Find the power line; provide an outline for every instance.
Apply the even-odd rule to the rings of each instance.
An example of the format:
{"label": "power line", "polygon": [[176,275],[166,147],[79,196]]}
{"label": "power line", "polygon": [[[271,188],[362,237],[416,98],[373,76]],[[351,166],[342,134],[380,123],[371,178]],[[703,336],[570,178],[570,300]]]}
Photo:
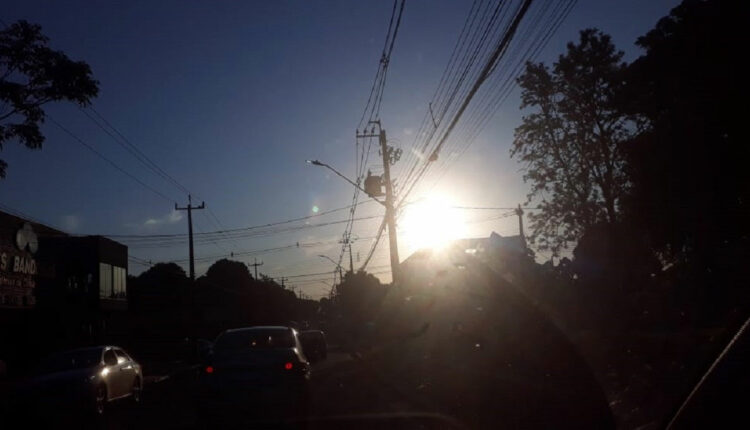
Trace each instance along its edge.
{"label": "power line", "polygon": [[[330,214],[351,208],[354,205],[349,205],[347,206],[338,208],[306,216],[258,225],[217,231],[202,233],[202,235],[210,235],[215,234],[241,232],[271,227],[302,221]],[[186,234],[181,233],[179,234],[166,234],[144,235],[116,235],[118,234],[104,235],[113,238],[130,239],[141,239],[164,238],[186,237]],[[375,201],[373,200],[367,200],[358,203],[355,205],[359,205]]]}
{"label": "power line", "polygon": [[[514,207],[487,207],[467,206],[449,206],[454,209],[471,210],[514,210],[518,208]],[[522,209],[529,210],[541,210],[537,207],[522,207]]]}
{"label": "power line", "polygon": [[[190,190],[154,162],[133,143],[97,110],[92,107],[88,107],[98,118],[98,120],[91,115],[83,108],[79,107],[82,113],[110,137],[116,143],[125,149],[147,168],[182,192],[188,195],[194,194]],[[208,209],[209,215],[213,218],[208,220],[217,226],[219,230],[224,230],[223,225],[214,212],[210,208]],[[238,248],[237,243],[233,241],[231,242]],[[108,130],[108,126],[112,131]]]}
{"label": "power line", "polygon": [[[423,161],[428,155],[427,148],[441,126],[452,105],[455,98],[474,64],[479,52],[483,50],[484,44],[491,29],[495,24],[504,2],[499,1],[491,14],[489,1],[483,11],[481,3],[473,17],[470,11],[469,32],[462,34],[459,38],[459,49],[456,53],[463,50],[463,54],[458,62],[449,60],[449,64],[446,68],[448,76],[453,75],[446,88],[448,92],[436,92],[436,96],[430,104],[432,110],[433,102],[438,110],[437,121],[433,120],[433,126],[428,134],[422,140],[421,148],[417,143],[423,134],[415,136],[414,148],[412,152],[422,154],[422,160],[415,160],[402,184],[402,188],[406,188],[416,171],[419,161]],[[481,12],[482,16],[478,22],[477,18]],[[466,33],[466,38],[460,39]],[[476,27],[473,25],[477,21]]]}
{"label": "power line", "polygon": [[[226,237],[236,239],[245,238],[263,237],[307,229],[349,223],[348,219],[322,223],[301,225],[266,231],[236,233]],[[143,248],[152,247],[170,247],[180,244],[184,244],[187,239],[181,235],[176,235],[181,237],[175,237],[153,241],[138,241],[134,242],[127,239],[119,239],[132,244],[131,246]],[[196,234],[197,239],[195,243],[209,243],[214,240],[229,240],[221,236],[224,232],[209,232],[200,235]],[[380,219],[379,215],[369,216],[354,218],[354,221],[358,221],[374,219]],[[218,234],[220,236],[209,236]]]}
{"label": "power line", "polygon": [[[368,100],[357,128],[355,142],[356,151],[360,152],[359,135],[359,130],[368,127],[375,120],[379,119],[379,115],[384,93],[388,69],[401,21],[406,0],[402,0],[396,17],[396,12],[399,0],[394,0],[392,11],[385,40],[378,67]],[[355,187],[352,198],[352,205],[349,216],[350,221],[346,225],[342,234],[342,245],[338,260],[340,266],[346,251],[346,247],[350,240],[358,200],[360,192],[359,187]],[[368,136],[361,146],[361,153],[355,153],[357,172],[356,182],[358,186],[361,182],[369,159],[373,138],[370,132]],[[365,123],[368,110],[369,114]]]}
{"label": "power line", "polygon": [[[576,0],[564,2],[557,2],[545,24],[541,24],[542,18],[549,8],[550,4],[546,3],[539,9],[531,24],[526,29],[515,49],[510,55],[509,62],[512,63],[517,57],[518,59],[513,70],[506,74],[504,79],[502,73],[495,73],[496,78],[489,91],[485,92],[478,102],[477,107],[463,124],[463,129],[457,132],[456,142],[460,142],[458,152],[451,154],[442,164],[433,187],[439,182],[448,170],[450,163],[458,160],[468,149],[484,128],[491,117],[504,102],[516,85],[516,80],[527,61],[533,61],[545,46],[576,4]],[[545,30],[541,31],[532,39],[532,29],[537,26]],[[528,41],[528,46],[524,47]]]}
{"label": "power line", "polygon": [[[531,4],[532,0],[524,0],[510,25],[499,44],[496,47],[492,55],[488,60],[455,114],[439,140],[430,158],[434,159],[440,151],[476,93],[495,67],[497,62],[506,51],[511,39],[515,33],[521,20]],[[409,187],[406,192],[401,198],[405,199],[410,193],[429,167],[431,162],[427,161],[422,168],[414,181]]]}
{"label": "power line", "polygon": [[54,124],[80,144],[116,169],[156,195],[171,203],[175,203],[175,200],[168,197],[164,194],[152,187],[148,185],[102,154],[68,129],[63,126],[48,114],[44,115]]}
{"label": "power line", "polygon": [[[129,140],[115,127],[107,120],[93,107],[87,108],[95,114],[98,120],[88,113],[88,111],[82,107],[79,107],[79,110],[116,143],[125,149],[147,168],[186,194],[191,194],[189,190],[161,168],[147,156],[135,145]],[[108,130],[108,126],[112,131]],[[101,120],[104,124],[100,123]]]}

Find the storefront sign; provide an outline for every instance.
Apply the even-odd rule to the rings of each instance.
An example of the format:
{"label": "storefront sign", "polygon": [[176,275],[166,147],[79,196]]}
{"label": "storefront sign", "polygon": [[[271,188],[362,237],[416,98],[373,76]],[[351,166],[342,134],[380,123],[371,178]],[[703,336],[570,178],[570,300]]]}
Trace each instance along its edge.
{"label": "storefront sign", "polygon": [[33,290],[36,286],[35,277],[37,273],[37,263],[33,255],[38,249],[38,238],[29,223],[25,223],[15,234],[15,243],[17,250],[6,244],[0,243],[0,306],[20,307],[27,306],[33,306],[34,302]]}

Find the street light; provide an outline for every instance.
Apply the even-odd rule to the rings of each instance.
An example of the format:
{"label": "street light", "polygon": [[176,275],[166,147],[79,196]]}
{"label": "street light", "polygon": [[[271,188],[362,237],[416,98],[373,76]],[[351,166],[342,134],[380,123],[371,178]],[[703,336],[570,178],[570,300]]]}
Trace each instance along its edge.
{"label": "street light", "polygon": [[[388,226],[389,243],[390,247],[391,267],[393,282],[397,283],[397,273],[399,264],[395,214],[393,189],[390,177],[390,165],[394,162],[389,155],[391,152],[386,142],[385,131],[381,129],[379,136],[383,158],[384,172],[383,178],[385,182],[385,201],[379,200],[375,197],[376,193],[370,193],[348,178],[329,165],[318,160],[305,160],[309,164],[327,168],[362,192],[369,196],[374,200],[382,205],[385,209],[384,225]],[[358,137],[373,137],[369,135],[358,135]]]}
{"label": "street light", "polygon": [[325,255],[319,255],[317,256],[328,260],[334,264],[337,268],[339,272],[340,280],[342,283],[343,281],[343,270],[340,264],[335,261],[329,257]]}
{"label": "street light", "polygon": [[[363,192],[367,195],[369,195],[366,190],[362,188],[359,184],[354,182],[345,176],[329,165],[318,160],[306,160],[306,163],[316,166],[324,167],[330,170],[340,177],[342,178],[359,190]],[[386,206],[385,202],[381,201],[374,197],[372,199],[384,206]]]}

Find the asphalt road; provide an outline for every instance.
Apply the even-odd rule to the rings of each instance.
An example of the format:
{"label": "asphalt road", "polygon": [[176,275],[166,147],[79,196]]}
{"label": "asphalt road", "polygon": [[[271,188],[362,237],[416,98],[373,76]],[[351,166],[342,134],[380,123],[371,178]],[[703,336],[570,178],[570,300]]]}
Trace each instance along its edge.
{"label": "asphalt road", "polygon": [[[373,428],[393,430],[404,428],[442,429],[465,428],[523,428],[548,428],[571,411],[565,409],[564,401],[552,400],[533,384],[518,384],[509,379],[502,380],[497,377],[501,372],[496,369],[488,373],[483,351],[477,349],[475,357],[464,353],[460,359],[451,361],[428,354],[413,341],[369,352],[360,358],[341,353],[330,353],[328,359],[313,365],[309,406],[303,419],[285,424],[282,428],[326,429],[351,428],[362,430]],[[22,417],[20,428],[36,428],[40,421],[47,427],[70,428],[123,429],[222,428],[278,428],[277,422],[257,422],[275,414],[271,410],[255,407],[251,404],[237,408],[229,415],[220,415],[218,423],[213,416],[206,421],[204,412],[216,412],[195,396],[196,369],[175,374],[165,378],[150,379],[143,392],[143,401],[138,405],[123,401],[111,406],[102,420],[78,415],[63,417],[44,416]],[[581,421],[569,416],[568,425]],[[590,424],[576,427],[593,428]]]}
{"label": "asphalt road", "polygon": [[[24,416],[16,416],[10,428],[31,428],[39,425],[63,428],[128,429],[170,429],[174,428],[187,429],[210,427],[224,427],[201,422],[202,406],[195,396],[195,374],[197,370],[186,369],[173,375],[147,377],[141,404],[134,404],[128,400],[114,402],[108,409],[104,417],[100,419],[74,411],[66,411],[61,414],[43,414]],[[347,373],[347,369],[362,367],[348,353],[329,353],[327,359],[314,364],[312,369],[311,406],[308,412],[309,416],[319,416],[318,408],[340,414],[345,411],[340,408],[333,407],[327,403],[340,401],[345,392],[333,389]],[[331,393],[337,393],[336,397],[331,397]]]}

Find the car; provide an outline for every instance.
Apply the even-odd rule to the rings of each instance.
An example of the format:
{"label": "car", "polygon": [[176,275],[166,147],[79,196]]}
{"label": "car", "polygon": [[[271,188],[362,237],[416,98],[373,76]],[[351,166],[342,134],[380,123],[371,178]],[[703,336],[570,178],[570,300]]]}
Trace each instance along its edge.
{"label": "car", "polygon": [[143,378],[141,366],[122,348],[115,346],[97,346],[70,350],[54,354],[42,360],[32,375],[25,383],[24,397],[42,407],[60,407],[79,406],[79,410],[91,412],[97,415],[103,415],[109,403],[118,400],[128,398],[137,404],[141,401]]}
{"label": "car", "polygon": [[297,331],[291,327],[281,326],[254,326],[250,327],[226,330],[217,337],[209,357],[202,369],[199,385],[202,412],[210,414],[222,411],[247,411],[256,407],[261,414],[260,418],[267,418],[271,412],[278,412],[284,417],[297,416],[305,413],[309,399],[310,364],[304,353]]}
{"label": "car", "polygon": [[299,333],[299,337],[302,344],[305,355],[312,361],[323,360],[327,358],[327,346],[325,334],[322,330],[307,330]]}

